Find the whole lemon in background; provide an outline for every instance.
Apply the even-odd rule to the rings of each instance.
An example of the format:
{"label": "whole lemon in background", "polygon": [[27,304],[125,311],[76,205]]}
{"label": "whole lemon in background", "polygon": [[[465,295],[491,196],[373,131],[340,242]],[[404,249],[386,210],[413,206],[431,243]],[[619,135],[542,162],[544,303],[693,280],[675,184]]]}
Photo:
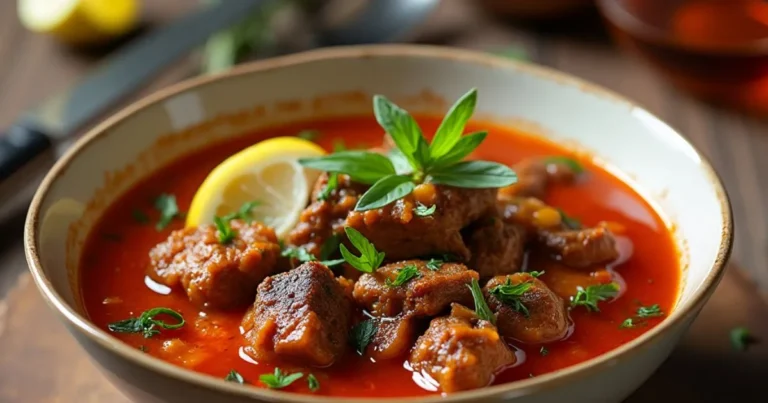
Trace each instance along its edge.
{"label": "whole lemon in background", "polygon": [[138,21],[139,7],[137,0],[18,0],[18,12],[20,20],[26,28],[34,32],[48,34],[64,42],[74,45],[94,45],[106,43],[131,31],[136,25]]}

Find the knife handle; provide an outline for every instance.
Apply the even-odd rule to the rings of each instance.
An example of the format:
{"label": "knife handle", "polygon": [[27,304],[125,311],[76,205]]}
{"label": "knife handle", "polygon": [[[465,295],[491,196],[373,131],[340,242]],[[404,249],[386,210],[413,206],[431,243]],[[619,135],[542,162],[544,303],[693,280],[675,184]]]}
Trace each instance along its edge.
{"label": "knife handle", "polygon": [[20,169],[47,150],[52,146],[50,138],[42,132],[23,123],[17,123],[3,133],[0,133],[0,182],[6,180],[14,173]]}

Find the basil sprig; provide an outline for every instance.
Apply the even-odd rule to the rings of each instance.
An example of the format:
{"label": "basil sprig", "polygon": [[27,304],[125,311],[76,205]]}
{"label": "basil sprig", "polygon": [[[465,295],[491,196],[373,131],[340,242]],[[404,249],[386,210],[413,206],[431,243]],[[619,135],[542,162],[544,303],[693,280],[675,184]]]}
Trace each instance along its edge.
{"label": "basil sprig", "polygon": [[510,168],[502,164],[486,161],[462,161],[483,142],[487,135],[485,131],[462,135],[467,123],[474,112],[477,100],[477,91],[473,89],[464,95],[451,107],[438,128],[431,143],[428,143],[415,119],[406,111],[379,94],[373,97],[374,112],[378,123],[392,139],[397,148],[385,155],[364,151],[341,151],[325,156],[298,160],[302,165],[327,172],[347,174],[355,181],[373,186],[359,198],[355,211],[364,211],[383,207],[410,194],[417,184],[425,182],[464,188],[492,188],[508,186],[517,182],[517,176]]}

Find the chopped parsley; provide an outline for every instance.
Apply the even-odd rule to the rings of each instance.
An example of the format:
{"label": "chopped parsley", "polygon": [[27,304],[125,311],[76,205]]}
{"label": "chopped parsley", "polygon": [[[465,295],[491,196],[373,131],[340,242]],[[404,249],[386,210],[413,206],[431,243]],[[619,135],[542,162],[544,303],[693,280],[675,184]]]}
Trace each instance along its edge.
{"label": "chopped parsley", "polygon": [[330,173],[327,183],[318,196],[318,200],[322,201],[326,201],[330,196],[332,191],[338,187],[338,173]]}
{"label": "chopped parsley", "polygon": [[537,278],[541,276],[546,272],[544,271],[531,271],[526,273],[530,274],[529,275],[535,278]]}
{"label": "chopped parsley", "polygon": [[756,338],[753,337],[748,329],[744,327],[733,328],[730,332],[730,337],[731,343],[734,349],[741,351],[746,351],[749,345],[757,342]]}
{"label": "chopped parsley", "polygon": [[475,312],[479,318],[490,322],[495,325],[495,317],[493,313],[489,307],[486,302],[482,291],[477,280],[473,278],[470,285],[467,285],[471,292],[473,297],[475,308]]}
{"label": "chopped parsley", "polygon": [[[157,307],[148,310],[144,312],[137,318],[131,318],[108,324],[108,329],[113,332],[118,333],[140,333],[146,338],[150,338],[160,333],[158,328],[167,330],[180,329],[185,323],[183,316],[179,313],[169,308]],[[168,315],[177,321],[177,323],[170,323],[160,320],[154,318],[161,314]]]}
{"label": "chopped parsley", "polygon": [[214,217],[214,223],[217,229],[219,242],[222,244],[228,244],[232,242],[235,238],[237,234],[235,230],[231,226],[229,221],[220,217]]}
{"label": "chopped parsley", "polygon": [[276,367],[273,374],[264,374],[260,375],[259,380],[269,388],[272,389],[281,389],[287,387],[295,381],[303,377],[303,373],[299,372],[291,374],[287,374],[282,372],[280,368]]}
{"label": "chopped parsley", "polygon": [[377,329],[376,323],[372,319],[368,319],[359,323],[352,328],[350,334],[350,340],[355,348],[355,351],[360,355],[364,354],[365,350],[372,340],[376,333]]}
{"label": "chopped parsley", "polygon": [[225,379],[225,381],[237,383],[241,385],[245,383],[244,379],[241,374],[236,371],[233,369],[228,373],[224,379]]}
{"label": "chopped parsley", "polygon": [[614,297],[618,294],[620,288],[617,283],[607,283],[609,284],[592,285],[585,288],[578,287],[576,295],[571,298],[571,307],[583,306],[590,311],[599,312],[598,303]]}
{"label": "chopped parsley", "polygon": [[171,194],[167,194],[163,193],[155,200],[154,205],[156,209],[160,212],[160,218],[156,225],[156,230],[160,231],[164,229],[176,218],[181,216],[181,212],[178,207],[175,196]]}
{"label": "chopped parsley", "polygon": [[222,218],[226,221],[230,221],[234,219],[239,219],[248,223],[253,222],[252,210],[262,204],[260,201],[250,201],[242,204],[238,211],[227,215]]}
{"label": "chopped parsley", "polygon": [[393,281],[387,278],[385,282],[387,286],[392,287],[396,287],[401,286],[411,280],[420,276],[418,268],[414,265],[407,265],[398,271],[397,278]]}
{"label": "chopped parsley", "polygon": [[498,285],[490,289],[490,294],[504,304],[521,313],[526,317],[530,316],[529,310],[524,304],[521,299],[524,294],[529,291],[533,284],[528,281],[516,284],[512,284],[510,279],[507,277],[506,284]]}
{"label": "chopped parsley", "polygon": [[433,205],[429,207],[426,206],[421,203],[417,202],[417,204],[414,210],[414,212],[417,216],[421,217],[425,217],[430,216],[435,213],[436,209],[436,205]]}
{"label": "chopped parsley", "polygon": [[632,328],[636,326],[632,318],[626,318],[619,327],[622,328]]}
{"label": "chopped parsley", "polygon": [[345,231],[351,244],[361,253],[360,257],[356,256],[343,244],[339,245],[340,251],[344,260],[353,267],[358,270],[367,273],[372,273],[382,264],[385,254],[376,250],[374,245],[358,231],[350,227],[346,227]]}
{"label": "chopped parsley", "polygon": [[[329,267],[337,265],[343,263],[345,259],[323,260],[319,260],[312,254],[307,251],[303,248],[299,247],[285,247],[281,252],[281,257],[286,257],[297,260],[303,263],[311,261],[318,261],[323,264]],[[325,253],[322,250],[321,253]]]}
{"label": "chopped parsley", "polygon": [[313,374],[309,374],[307,378],[308,384],[310,391],[315,392],[319,390],[320,388],[320,384],[318,380]]}
{"label": "chopped parsley", "polygon": [[539,351],[541,356],[545,356],[549,354],[549,350],[544,346],[542,346]]}
{"label": "chopped parsley", "polygon": [[142,224],[148,224],[150,220],[147,214],[143,212],[144,211],[138,209],[134,209],[131,213],[132,217],[137,223]]}
{"label": "chopped parsley", "polygon": [[661,310],[659,304],[655,304],[650,306],[644,307],[646,306],[641,306],[637,311],[637,316],[640,318],[646,318],[663,316],[665,314]]}
{"label": "chopped parsley", "polygon": [[430,270],[432,271],[436,271],[440,269],[445,262],[442,260],[437,259],[433,258],[429,258],[431,259],[426,263],[426,267]]}

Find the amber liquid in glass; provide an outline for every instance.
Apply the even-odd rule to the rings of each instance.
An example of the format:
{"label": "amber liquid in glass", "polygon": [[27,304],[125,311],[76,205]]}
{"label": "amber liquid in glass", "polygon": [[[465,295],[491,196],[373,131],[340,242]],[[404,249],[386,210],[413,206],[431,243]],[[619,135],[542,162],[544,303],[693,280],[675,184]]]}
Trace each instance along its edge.
{"label": "amber liquid in glass", "polygon": [[613,32],[620,43],[641,54],[677,86],[705,99],[762,114],[768,114],[768,0],[614,0],[612,5],[603,4],[604,10]]}

